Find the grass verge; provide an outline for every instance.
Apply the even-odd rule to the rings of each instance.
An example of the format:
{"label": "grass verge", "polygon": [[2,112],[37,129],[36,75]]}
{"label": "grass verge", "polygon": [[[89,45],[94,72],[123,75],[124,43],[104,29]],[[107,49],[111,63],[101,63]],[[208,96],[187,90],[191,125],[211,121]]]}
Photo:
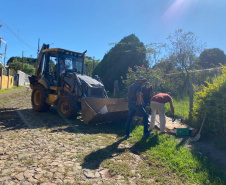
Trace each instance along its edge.
{"label": "grass verge", "polygon": [[9,89],[0,90],[0,94],[8,93],[14,91],[19,90],[27,86],[20,86],[18,87],[13,87]]}
{"label": "grass verge", "polygon": [[[136,152],[143,158],[143,162],[139,170],[142,176],[148,178],[153,177],[154,173],[155,180],[158,181],[162,178],[161,182],[171,181],[171,183],[200,184],[226,184],[226,173],[222,172],[215,163],[206,157],[201,154],[195,149],[189,149],[185,148],[183,144],[181,146],[181,141],[170,135],[160,135],[156,134],[148,139],[142,138],[143,130],[142,126],[137,126],[134,130],[132,134],[134,137],[129,140],[130,144],[134,144],[131,148],[132,152]],[[178,182],[174,182],[175,179]]]}
{"label": "grass verge", "polygon": [[[182,99],[173,99],[173,103],[175,111],[175,116],[184,120],[187,120],[189,115],[189,97],[186,97]],[[171,114],[170,106],[168,102],[167,104],[165,104],[166,111],[166,115],[170,116]]]}
{"label": "grass verge", "polygon": [[[221,170],[214,161],[211,160],[202,154],[195,148],[189,149],[184,146],[186,138],[175,138],[175,136],[166,134],[164,135],[160,135],[156,132],[152,137],[147,138],[143,136],[143,125],[136,125],[131,133],[133,137],[120,143],[129,144],[130,148],[118,148],[119,141],[116,142],[106,147],[89,154],[90,159],[86,157],[86,163],[92,162],[97,156],[101,156],[100,165],[108,169],[111,175],[121,175],[126,179],[136,177],[136,183],[141,184],[213,184],[222,185],[226,184],[226,173]],[[140,160],[132,159],[130,155],[135,156],[139,156]],[[118,158],[111,159],[114,154],[117,154]],[[107,149],[108,153],[105,153]],[[135,173],[133,169],[135,169]]]}

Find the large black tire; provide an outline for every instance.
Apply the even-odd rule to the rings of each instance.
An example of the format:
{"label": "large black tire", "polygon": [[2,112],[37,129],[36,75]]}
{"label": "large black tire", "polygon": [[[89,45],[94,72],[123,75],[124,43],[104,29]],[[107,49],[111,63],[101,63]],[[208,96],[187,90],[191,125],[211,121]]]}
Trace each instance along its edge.
{"label": "large black tire", "polygon": [[31,99],[32,106],[35,111],[40,112],[46,112],[50,110],[51,107],[52,106],[46,103],[46,98],[47,98],[49,93],[47,89],[46,89],[41,85],[36,85],[33,90],[32,92]]}
{"label": "large black tire", "polygon": [[60,116],[67,119],[72,117],[72,116],[76,115],[79,110],[79,107],[76,101],[69,97],[62,97],[59,102],[57,107],[58,113]]}

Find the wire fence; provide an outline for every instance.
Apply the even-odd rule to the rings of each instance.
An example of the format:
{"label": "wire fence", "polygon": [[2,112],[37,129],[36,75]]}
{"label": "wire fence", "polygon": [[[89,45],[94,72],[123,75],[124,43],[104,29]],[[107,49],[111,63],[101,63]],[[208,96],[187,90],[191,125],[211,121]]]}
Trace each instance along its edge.
{"label": "wire fence", "polygon": [[14,76],[13,70],[12,72],[10,69],[10,75],[13,76]]}
{"label": "wire fence", "polygon": [[3,75],[8,76],[8,70],[7,69],[3,69]]}

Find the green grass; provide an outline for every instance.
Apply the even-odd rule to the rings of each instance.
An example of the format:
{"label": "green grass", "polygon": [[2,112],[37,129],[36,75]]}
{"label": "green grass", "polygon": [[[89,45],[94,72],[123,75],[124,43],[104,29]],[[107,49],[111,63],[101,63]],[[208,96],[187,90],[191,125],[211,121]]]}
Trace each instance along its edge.
{"label": "green grass", "polygon": [[128,141],[133,144],[131,150],[137,152],[144,159],[140,166],[139,170],[143,177],[148,178],[155,176],[157,181],[161,180],[162,182],[166,180],[167,182],[169,179],[177,179],[177,183],[196,184],[226,184],[226,174],[219,170],[216,164],[215,164],[210,160],[206,157],[201,155],[198,151],[190,150],[186,148],[180,144],[181,141],[177,140],[174,136],[166,135],[160,135],[156,134],[148,139],[142,138],[143,130],[142,126],[137,126],[132,133],[133,137]]}
{"label": "green grass", "polygon": [[20,86],[18,87],[13,87],[9,89],[0,90],[0,94],[7,93],[17,90],[19,90],[27,86]]}
{"label": "green grass", "polygon": [[[139,184],[216,184],[222,185],[226,184],[226,173],[220,170],[216,163],[200,153],[197,149],[188,149],[184,146],[186,143],[183,138],[177,138],[174,136],[166,134],[164,135],[159,135],[156,129],[154,136],[147,138],[143,137],[143,126],[139,123],[133,123],[132,137],[127,140],[122,140],[122,137],[119,138],[105,148],[99,149],[85,155],[85,163],[97,167],[100,165],[109,170],[110,175],[120,175],[127,179],[136,177],[136,183]],[[119,143],[131,145],[127,148],[118,148]],[[134,163],[135,160],[134,155],[139,156],[141,160]],[[118,156],[112,159],[112,157],[115,153]],[[131,170],[135,168],[135,172]]]}
{"label": "green grass", "polygon": [[[216,163],[205,156],[198,151],[198,148],[189,149],[185,147],[185,144],[191,144],[184,138],[176,138],[175,136],[166,134],[164,135],[159,135],[157,130],[154,130],[155,134],[148,138],[143,137],[143,127],[141,123],[133,122],[131,126],[132,130],[131,135],[133,136],[126,140],[122,137],[121,138],[122,125],[118,125],[117,128],[109,126],[108,128],[115,129],[116,134],[119,133],[118,138],[116,139],[109,139],[109,143],[107,143],[105,148],[98,148],[81,156],[82,160],[81,160],[83,168],[97,169],[101,166],[108,169],[111,176],[120,175],[126,180],[133,178],[136,178],[136,183],[139,184],[213,184],[226,185],[226,173],[222,171]],[[141,160],[136,160],[138,155]]]}
{"label": "green grass", "polygon": [[103,162],[103,166],[108,168],[108,169],[112,176],[117,175],[121,175],[127,178],[127,177],[131,177],[135,175],[131,174],[131,168],[129,164],[125,162],[118,162],[110,160],[106,160]]}
{"label": "green grass", "polygon": [[6,99],[0,99],[0,103],[3,103],[8,101],[8,98],[4,98]]}
{"label": "green grass", "polygon": [[[182,99],[173,99],[173,103],[175,111],[175,116],[184,120],[187,120],[189,115],[189,97],[186,97]],[[166,105],[165,103],[166,113],[169,117],[171,114],[170,106],[168,102]]]}

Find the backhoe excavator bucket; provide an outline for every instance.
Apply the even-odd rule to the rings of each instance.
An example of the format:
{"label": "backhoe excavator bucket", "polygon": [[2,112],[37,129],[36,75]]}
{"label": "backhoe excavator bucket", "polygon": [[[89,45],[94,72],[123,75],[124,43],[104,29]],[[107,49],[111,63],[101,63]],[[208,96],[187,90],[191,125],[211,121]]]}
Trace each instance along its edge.
{"label": "backhoe excavator bucket", "polygon": [[82,118],[84,123],[98,122],[115,121],[124,121],[127,119],[128,113],[128,100],[124,99],[108,98],[82,98],[81,107],[82,105]]}

